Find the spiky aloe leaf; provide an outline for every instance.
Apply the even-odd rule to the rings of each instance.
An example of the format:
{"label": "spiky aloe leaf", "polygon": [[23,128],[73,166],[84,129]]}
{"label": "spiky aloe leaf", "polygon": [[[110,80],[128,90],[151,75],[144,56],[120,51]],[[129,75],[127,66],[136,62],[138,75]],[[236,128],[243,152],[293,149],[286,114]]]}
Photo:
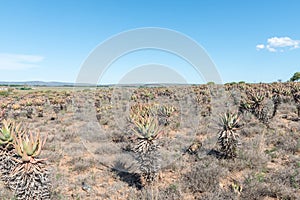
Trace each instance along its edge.
{"label": "spiky aloe leaf", "polygon": [[153,117],[147,117],[149,118],[144,119],[143,123],[137,122],[139,121],[134,121],[134,123],[135,127],[133,128],[132,129],[134,133],[137,137],[141,139],[152,140],[156,138],[162,133],[162,129],[160,128],[158,124],[158,120]]}
{"label": "spiky aloe leaf", "polygon": [[14,146],[18,155],[22,158],[22,161],[26,161],[24,162],[35,160],[35,158],[39,156],[44,145],[46,141],[46,136],[43,142],[40,136],[40,133],[37,133],[35,137],[34,137],[32,132],[30,132],[29,137],[27,134],[21,135],[23,136],[19,135],[17,138],[15,135],[14,142]]}

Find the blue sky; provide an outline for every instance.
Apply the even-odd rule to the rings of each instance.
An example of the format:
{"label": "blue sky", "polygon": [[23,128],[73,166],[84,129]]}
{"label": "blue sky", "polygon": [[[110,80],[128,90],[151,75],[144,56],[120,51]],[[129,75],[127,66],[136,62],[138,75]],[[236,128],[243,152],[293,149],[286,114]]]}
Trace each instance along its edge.
{"label": "blue sky", "polygon": [[[285,81],[291,77],[293,73],[300,70],[300,12],[300,0],[257,0],[247,1],[229,0],[225,1],[217,0],[174,1],[170,0],[129,0],[123,1],[105,0],[79,0],[75,1],[67,0],[24,1],[18,0],[1,0],[0,13],[0,81],[14,81],[33,80],[74,82],[84,61],[93,50],[104,41],[112,36],[131,29],[146,27],[159,27],[175,30],[190,37],[202,46],[207,52],[215,64],[224,82],[238,81],[257,82],[271,82],[280,79]],[[190,83],[199,82],[191,66],[173,55],[153,50],[146,50],[142,52],[136,52],[122,57],[111,66],[101,81],[105,83],[116,83],[129,71],[135,66],[151,63],[161,63],[173,68]]]}

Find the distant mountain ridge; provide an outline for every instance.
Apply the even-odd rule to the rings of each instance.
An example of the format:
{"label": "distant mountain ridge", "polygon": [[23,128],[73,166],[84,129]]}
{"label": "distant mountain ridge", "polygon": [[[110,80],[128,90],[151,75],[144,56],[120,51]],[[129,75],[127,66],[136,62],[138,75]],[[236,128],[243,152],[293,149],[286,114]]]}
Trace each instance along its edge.
{"label": "distant mountain ridge", "polygon": [[44,86],[51,87],[68,86],[74,86],[74,83],[62,82],[58,82],[52,81],[54,82],[35,81],[23,81],[17,82],[11,81],[13,82],[7,81],[0,81],[0,85],[18,85],[22,86],[20,85],[37,86]]}
{"label": "distant mountain ridge", "polygon": [[[38,81],[0,81],[0,85],[4,86],[17,85],[21,86],[25,85],[30,86],[36,86],[55,87],[66,87],[83,86],[81,87],[87,86],[85,87],[91,86],[95,86],[94,84],[82,83],[78,83],[62,82],[50,81],[52,82]],[[139,83],[135,84],[115,84],[99,85],[96,86],[100,86],[104,87],[108,86],[112,86],[129,87],[138,87],[142,86],[147,87],[155,87],[181,85],[190,85],[188,84],[176,84],[160,83],[162,84],[156,83],[145,83],[147,84]]]}

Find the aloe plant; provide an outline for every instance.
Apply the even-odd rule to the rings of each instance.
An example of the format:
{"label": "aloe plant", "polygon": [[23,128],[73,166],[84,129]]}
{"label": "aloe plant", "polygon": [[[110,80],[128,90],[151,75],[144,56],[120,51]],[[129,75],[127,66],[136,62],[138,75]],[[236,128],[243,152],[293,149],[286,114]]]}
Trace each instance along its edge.
{"label": "aloe plant", "polygon": [[46,137],[42,142],[41,139],[39,132],[34,139],[34,137],[32,133],[30,133],[29,136],[26,133],[24,136],[18,135],[20,136],[15,136],[14,141],[14,146],[18,155],[21,157],[23,162],[27,162],[34,163],[40,161],[36,158],[40,155],[42,148],[44,145],[46,141]]}
{"label": "aloe plant", "polygon": [[226,158],[232,158],[236,156],[237,152],[238,139],[239,135],[237,133],[237,129],[238,131],[240,127],[239,122],[240,119],[238,115],[233,113],[227,112],[221,118],[220,123],[221,129],[219,132],[218,143],[221,147],[221,151]]}
{"label": "aloe plant", "polygon": [[4,120],[2,126],[2,128],[0,130],[0,144],[1,146],[6,145],[12,144],[13,138],[13,132],[12,132],[14,128],[13,129],[14,124],[11,122]]}
{"label": "aloe plant", "polygon": [[156,180],[159,172],[160,166],[160,155],[159,151],[160,145],[158,141],[159,136],[164,132],[160,128],[158,124],[158,120],[152,117],[148,117],[150,118],[142,119],[143,123],[138,122],[134,122],[135,126],[132,130],[137,137],[137,141],[133,150],[136,154],[137,162],[138,162],[143,184],[146,183],[151,183]]}
{"label": "aloe plant", "polygon": [[292,88],[291,92],[293,97],[294,101],[296,104],[298,115],[299,119],[300,117],[300,87],[296,85],[293,85]]}
{"label": "aloe plant", "polygon": [[166,126],[170,124],[170,119],[172,115],[176,110],[174,106],[170,105],[165,105],[161,106],[158,110],[158,113],[160,124],[164,124],[162,125]]}
{"label": "aloe plant", "polygon": [[23,133],[20,127],[20,124],[15,125],[17,124],[13,121],[9,120],[3,120],[1,129],[0,130],[0,171],[1,179],[6,185],[8,182],[8,177],[14,167],[18,163],[13,159],[17,157],[17,155],[14,151],[13,140],[14,142],[14,136],[17,134],[21,135]]}
{"label": "aloe plant", "polygon": [[29,134],[18,135],[14,135],[13,143],[16,153],[18,157],[14,159],[17,163],[9,176],[9,182],[8,186],[14,193],[16,198],[21,200],[26,199],[26,200],[33,199],[50,199],[51,184],[50,181],[49,172],[45,163],[46,159],[39,158],[43,147],[47,139],[42,140],[39,133],[34,135],[30,132]]}
{"label": "aloe plant", "polygon": [[269,114],[266,105],[266,99],[267,93],[266,93],[262,91],[256,92],[256,91],[252,89],[248,89],[246,98],[241,100],[240,107],[240,112],[247,111],[251,113],[259,120],[264,123],[268,123],[269,120],[271,116]]}

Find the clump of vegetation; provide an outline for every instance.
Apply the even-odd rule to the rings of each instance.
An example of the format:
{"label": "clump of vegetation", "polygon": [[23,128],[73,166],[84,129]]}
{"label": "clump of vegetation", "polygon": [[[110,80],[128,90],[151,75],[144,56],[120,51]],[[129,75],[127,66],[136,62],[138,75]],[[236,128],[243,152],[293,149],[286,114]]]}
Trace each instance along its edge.
{"label": "clump of vegetation", "polygon": [[197,194],[207,192],[215,192],[220,189],[219,188],[219,180],[226,174],[226,170],[222,167],[216,164],[212,157],[208,157],[206,158],[201,160],[195,164],[191,171],[185,174],[184,173],[183,179],[187,190],[193,194]]}
{"label": "clump of vegetation", "polygon": [[295,72],[294,75],[290,78],[290,82],[291,80],[292,82],[300,80],[300,72]]}
{"label": "clump of vegetation", "polygon": [[256,92],[255,90],[251,89],[249,89],[246,93],[246,98],[242,99],[240,105],[240,112],[242,112],[247,111],[251,113],[259,120],[264,123],[268,123],[268,122],[271,117],[267,106],[266,105],[266,98],[267,94],[263,91],[260,91]]}
{"label": "clump of vegetation", "polygon": [[9,92],[7,91],[0,91],[0,96],[2,96],[7,97],[9,94]]}
{"label": "clump of vegetation", "polygon": [[32,90],[32,88],[25,86],[24,87],[20,87],[19,90]]}
{"label": "clump of vegetation", "polygon": [[288,102],[289,98],[288,97],[290,94],[290,88],[288,87],[284,87],[284,85],[282,84],[274,84],[272,91],[272,100],[274,104],[274,108],[272,117],[275,117],[276,114],[280,105],[283,103],[284,103]]}
{"label": "clump of vegetation", "polygon": [[5,117],[6,111],[4,109],[0,111],[0,124],[1,122]]}
{"label": "clump of vegetation", "polygon": [[298,117],[300,118],[300,87],[298,85],[294,85],[292,88],[291,92],[294,100],[296,104]]}

